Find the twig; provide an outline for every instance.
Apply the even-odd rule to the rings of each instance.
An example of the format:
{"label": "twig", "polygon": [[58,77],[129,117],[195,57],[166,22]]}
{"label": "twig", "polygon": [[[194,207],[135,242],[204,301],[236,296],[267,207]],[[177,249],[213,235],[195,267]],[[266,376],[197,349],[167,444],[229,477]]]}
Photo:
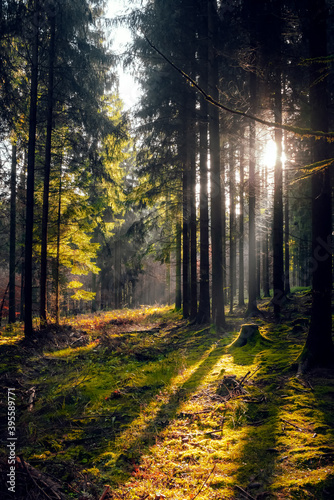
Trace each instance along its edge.
{"label": "twig", "polygon": [[[35,486],[40,490],[47,499],[52,500],[47,494],[38,484],[32,476],[30,472],[27,467],[22,455],[19,456],[22,465],[25,471],[32,481]],[[57,494],[58,498],[60,497]]]}
{"label": "twig", "polygon": [[227,410],[227,408],[225,408],[223,416],[221,422],[222,426],[221,427],[221,435],[223,438],[224,425],[225,419],[226,421],[225,417]]}
{"label": "twig", "polygon": [[216,467],[216,463],[213,468],[203,483],[201,487],[197,493],[193,498],[192,496],[192,500],[194,500],[200,493],[206,484],[208,480],[213,473]]}
{"label": "twig", "polygon": [[98,499],[100,500],[104,500],[110,489],[110,486],[109,485],[105,485],[104,488],[104,490],[100,498]]}
{"label": "twig", "polygon": [[85,416],[79,416],[71,418],[68,420],[74,421],[86,419],[104,418],[112,418],[115,416],[112,414],[93,414],[95,415]]}
{"label": "twig", "polygon": [[258,399],[253,398],[243,399],[242,401],[246,403],[254,403],[259,404],[266,400],[265,396],[264,395],[260,395],[262,396]]}
{"label": "twig", "polygon": [[208,410],[197,411],[199,412],[187,413],[183,413],[179,414],[182,415],[184,417],[190,417],[201,414],[208,413],[212,413],[216,410],[214,409],[206,409]]}
{"label": "twig", "polygon": [[253,373],[250,373],[252,374],[248,377],[249,379],[253,377],[257,371],[259,371],[261,367],[259,367],[257,368],[256,369]]}
{"label": "twig", "polygon": [[238,386],[240,386],[241,387],[243,383],[251,373],[249,370],[244,377],[239,381],[241,382],[238,382]]}
{"label": "twig", "polygon": [[[187,434],[182,438],[187,437],[195,437],[203,435],[212,434],[218,433],[221,432],[221,428],[217,428],[217,429],[211,431],[207,431],[199,432],[194,434],[192,433]],[[223,422],[225,419],[224,417]]]}
{"label": "twig", "polygon": [[235,485],[235,489],[236,488],[241,491],[245,496],[246,494],[246,497],[252,500],[254,500],[256,499],[244,490],[244,489],[237,485]]}
{"label": "twig", "polygon": [[282,418],[281,419],[282,421],[292,426],[298,430],[298,431],[303,432],[312,432],[314,431],[310,431],[307,429],[303,429],[299,427],[291,422]]}
{"label": "twig", "polygon": [[[90,375],[88,374],[84,376],[83,379],[78,382],[74,385],[73,384],[72,389],[74,389],[84,382],[85,381],[87,381],[88,376]],[[93,377],[92,377],[88,379],[88,381],[92,380]]]}

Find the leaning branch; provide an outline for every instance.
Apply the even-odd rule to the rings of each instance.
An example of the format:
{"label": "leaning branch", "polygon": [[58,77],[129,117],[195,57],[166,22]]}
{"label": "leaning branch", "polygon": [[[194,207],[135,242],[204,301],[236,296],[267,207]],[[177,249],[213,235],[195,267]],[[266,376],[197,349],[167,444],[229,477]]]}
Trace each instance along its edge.
{"label": "leaning branch", "polygon": [[322,139],[324,138],[330,142],[334,140],[334,132],[313,131],[312,129],[301,128],[269,121],[262,119],[254,115],[228,107],[224,105],[205,92],[205,90],[197,84],[195,80],[192,78],[176,65],[163,53],[144,35],[147,42],[155,52],[156,52],[170,65],[188,81],[192,86],[196,88],[209,103],[227,112],[235,115],[244,117],[262,124],[263,125],[270,127],[278,128],[295,134],[305,138],[310,137],[314,137],[317,139]]}

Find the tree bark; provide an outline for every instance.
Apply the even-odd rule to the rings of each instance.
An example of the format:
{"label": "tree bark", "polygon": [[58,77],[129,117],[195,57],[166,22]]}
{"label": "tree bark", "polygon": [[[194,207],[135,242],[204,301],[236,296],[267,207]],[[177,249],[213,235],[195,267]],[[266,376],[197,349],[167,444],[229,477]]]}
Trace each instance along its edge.
{"label": "tree bark", "polygon": [[177,221],[176,228],[176,277],[175,300],[175,306],[176,310],[181,309],[182,305],[182,297],[181,282],[182,278],[181,267],[181,254],[182,244],[181,225],[180,221]]}
{"label": "tree bark", "polygon": [[183,258],[182,264],[183,276],[182,286],[183,292],[182,296],[183,302],[183,317],[188,319],[190,312],[190,303],[189,286],[190,282],[189,277],[190,247],[190,242],[189,213],[189,176],[188,165],[186,159],[186,153],[185,155],[183,165],[183,225],[182,232],[183,238],[182,242]]}
{"label": "tree bark", "polygon": [[[221,177],[220,146],[220,136],[219,109],[214,106],[210,106],[209,111],[210,162],[211,164],[211,230],[212,252],[212,316],[214,323],[218,329],[225,326],[224,295],[223,266],[223,239],[222,200]],[[209,85],[209,92],[212,97],[218,100],[218,87],[219,83],[218,62],[218,56],[215,46],[215,42],[217,35],[217,8],[215,0],[210,0],[208,4],[209,55],[208,61]]]}
{"label": "tree bark", "polygon": [[16,178],[17,156],[17,147],[15,141],[12,146],[11,178],[10,183],[10,244],[9,267],[9,313],[8,322],[13,324],[16,320],[16,246]]}
{"label": "tree bark", "polygon": [[43,199],[42,224],[41,258],[40,294],[40,315],[41,327],[47,323],[47,303],[46,299],[47,289],[47,251],[48,229],[49,207],[50,174],[51,168],[51,154],[52,140],[53,118],[53,96],[54,74],[55,52],[55,17],[50,15],[49,69],[48,84],[47,117],[47,124],[45,148],[44,182]]}
{"label": "tree bark", "polygon": [[[329,166],[312,174],[312,251],[311,262],[313,266],[312,279],[312,299],[311,320],[307,338],[303,351],[300,357],[300,371],[306,371],[316,366],[325,366],[332,365],[334,360],[334,351],[332,337],[331,297],[332,289],[332,259],[331,188]],[[325,0],[308,0],[309,25],[310,91],[309,97],[311,114],[311,126],[313,130],[328,131],[327,80],[323,73],[326,63],[322,64],[319,60],[327,57],[327,10]],[[311,140],[314,163],[328,158],[328,147],[325,140]]]}
{"label": "tree bark", "polygon": [[36,130],[37,126],[37,102],[38,80],[38,51],[39,37],[38,18],[39,14],[38,10],[38,0],[34,0],[33,7],[33,22],[32,24],[33,32],[31,66],[30,102],[29,123],[28,156],[27,177],[26,214],[25,260],[25,337],[28,338],[33,335],[32,312],[32,302],[33,298],[32,294],[33,290],[32,285],[32,270],[33,262],[32,258],[33,248],[34,205],[34,185],[35,163]]}
{"label": "tree bark", "polygon": [[[282,129],[276,127],[275,132],[276,154],[276,159],[274,175],[274,196],[273,219],[273,297],[272,301],[274,308],[274,315],[277,320],[280,318],[281,307],[284,296],[284,274],[283,251],[283,209],[282,186]],[[274,107],[275,122],[282,125],[282,105],[281,82],[281,72],[280,65],[278,65],[275,72],[274,85],[275,98]]]}
{"label": "tree bark", "polygon": [[230,195],[230,313],[233,313],[234,300],[236,289],[236,255],[235,216],[235,175],[234,154],[233,145],[230,141],[229,161],[230,165],[229,179]]}
{"label": "tree bark", "polygon": [[285,191],[284,214],[284,294],[286,295],[290,294],[290,255],[289,240],[290,234],[289,236],[290,231],[289,218],[289,183],[288,170],[285,170]]}
{"label": "tree bark", "polygon": [[[269,224],[268,217],[269,219],[268,210],[268,201],[266,200],[265,204],[265,208],[263,222],[262,248],[262,285],[263,293],[264,297],[270,297],[270,287],[269,256]],[[268,187],[268,170],[267,166],[264,166],[263,173],[263,191],[267,193]]]}
{"label": "tree bark", "polygon": [[[208,188],[209,175],[208,166],[208,103],[204,98],[200,98],[199,123],[200,145],[200,236],[200,292],[199,305],[197,319],[198,323],[207,323],[210,319],[210,300],[209,277],[209,221]],[[207,65],[208,57],[208,40],[207,9],[204,8],[207,4],[204,4],[202,13],[202,19],[200,25],[200,47],[199,51],[201,60],[200,79],[199,77],[200,85],[203,89],[208,89],[208,69]]]}
{"label": "tree bark", "polygon": [[55,279],[55,307],[56,325],[59,325],[60,321],[60,282],[59,278],[60,274],[60,252],[61,230],[61,205],[62,183],[62,165],[60,164],[59,184],[58,201],[58,205],[57,228],[57,243],[56,256]]}
{"label": "tree bark", "polygon": [[[249,126],[249,179],[248,183],[249,197],[249,236],[248,289],[248,305],[246,315],[251,315],[257,312],[256,285],[256,247],[255,224],[256,191],[255,186],[256,181],[255,177],[256,159],[256,153],[255,149],[256,145],[256,127],[255,122],[251,122]],[[250,73],[250,105],[252,113],[256,114],[257,106],[257,77],[255,73]]]}
{"label": "tree bark", "polygon": [[196,136],[194,115],[196,102],[193,98],[194,94],[193,93],[189,96],[188,103],[188,108],[187,113],[189,113],[187,145],[187,160],[189,167],[189,193],[190,215],[190,318],[195,319],[197,315],[197,244],[196,199]]}
{"label": "tree bark", "polygon": [[239,299],[238,303],[240,307],[245,306],[244,297],[244,147],[241,143],[240,150],[240,183],[239,190],[240,204],[239,227],[239,291]]}

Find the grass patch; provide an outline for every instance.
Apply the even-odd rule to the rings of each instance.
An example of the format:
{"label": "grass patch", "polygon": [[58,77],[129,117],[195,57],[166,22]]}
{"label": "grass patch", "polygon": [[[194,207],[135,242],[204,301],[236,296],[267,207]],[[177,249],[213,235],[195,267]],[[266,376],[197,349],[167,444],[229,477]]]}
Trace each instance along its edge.
{"label": "grass patch", "polygon": [[[7,401],[7,387],[15,388],[18,437],[18,451],[31,466],[61,481],[65,498],[100,498],[105,483],[111,486],[110,498],[135,500],[163,498],[189,500],[244,498],[244,491],[254,498],[315,498],[325,500],[334,497],[333,463],[334,447],[334,377],[330,372],[314,374],[310,379],[297,379],[291,367],[298,355],[305,338],[303,329],[293,332],[297,318],[308,318],[303,307],[304,291],[298,291],[296,300],[287,305],[287,323],[278,325],[261,319],[256,321],[266,342],[256,341],[241,347],[229,348],[239,327],[234,321],[229,333],[217,334],[210,325],[190,326],[171,308],[116,311],[74,318],[60,329],[38,334],[39,345],[31,347],[22,343],[22,332],[4,333],[0,350],[0,373],[2,384],[2,402]],[[6,434],[6,405],[2,404],[0,422]],[[8,450],[3,446],[1,450],[4,462]],[[36,395],[29,406],[32,387]],[[0,491],[6,491],[3,482]]]}

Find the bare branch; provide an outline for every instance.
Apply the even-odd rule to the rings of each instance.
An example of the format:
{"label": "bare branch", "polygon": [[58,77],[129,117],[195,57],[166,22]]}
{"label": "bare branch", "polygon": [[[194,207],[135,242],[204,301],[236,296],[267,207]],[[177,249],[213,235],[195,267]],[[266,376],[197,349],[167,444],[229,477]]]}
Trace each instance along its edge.
{"label": "bare branch", "polygon": [[193,78],[192,78],[176,65],[164,54],[144,35],[147,42],[151,47],[155,51],[169,64],[189,82],[192,86],[196,88],[209,103],[229,113],[247,118],[248,119],[255,121],[269,127],[279,128],[305,138],[306,137],[314,137],[317,139],[321,139],[325,138],[328,142],[334,141],[334,132],[330,132],[326,133],[322,131],[314,131],[309,129],[282,124],[265,120],[258,117],[236,109],[229,108],[213,98],[205,92],[203,88],[199,86]]}

